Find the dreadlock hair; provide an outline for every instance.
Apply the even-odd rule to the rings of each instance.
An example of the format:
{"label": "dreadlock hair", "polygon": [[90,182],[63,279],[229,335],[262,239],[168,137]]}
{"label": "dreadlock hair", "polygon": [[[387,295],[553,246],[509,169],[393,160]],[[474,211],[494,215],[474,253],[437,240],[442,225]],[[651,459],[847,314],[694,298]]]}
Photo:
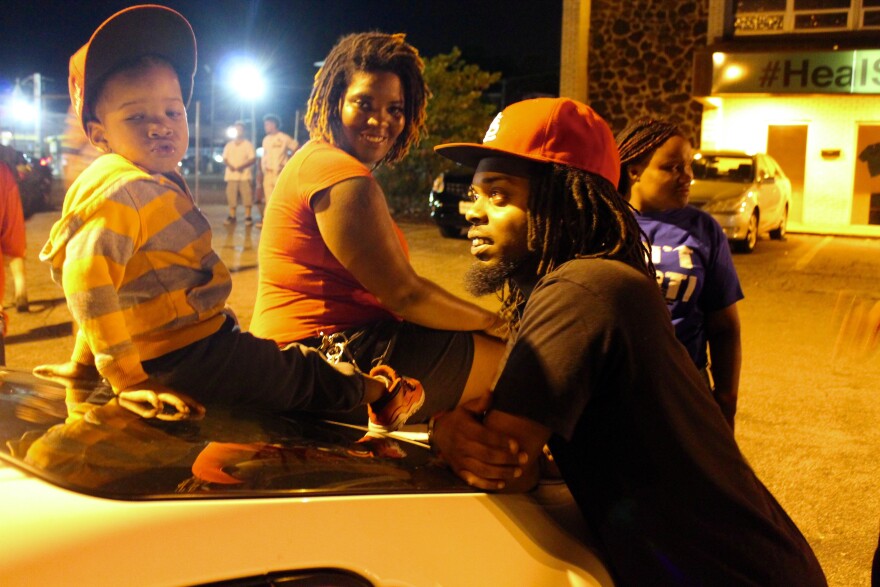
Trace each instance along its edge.
{"label": "dreadlock hair", "polygon": [[379,164],[392,164],[402,159],[413,145],[426,133],[426,107],[430,92],[423,78],[424,65],[417,50],[405,41],[405,33],[387,34],[379,32],[349,34],[341,38],[327,56],[322,67],[317,72],[308,102],[305,120],[311,139],[320,140],[339,146],[342,135],[341,108],[345,94],[356,72],[389,72],[397,75],[402,84],[404,96],[404,129],[388,153]]}
{"label": "dreadlock hair", "polygon": [[673,136],[686,138],[684,133],[675,123],[648,118],[641,118],[630,124],[616,136],[621,164],[621,171],[618,189],[624,196],[628,196],[631,186],[631,182],[628,171],[630,165],[640,164],[649,160],[657,149]]}
{"label": "dreadlock hair", "polygon": [[[543,276],[573,258],[601,258],[619,260],[642,272],[653,280],[655,273],[643,233],[635,218],[632,208],[608,180],[596,174],[559,164],[540,164],[531,176],[528,206],[528,247],[537,254],[536,277]],[[501,312],[514,330],[518,325],[518,314],[525,297],[512,280],[508,279],[501,294],[502,300]]]}

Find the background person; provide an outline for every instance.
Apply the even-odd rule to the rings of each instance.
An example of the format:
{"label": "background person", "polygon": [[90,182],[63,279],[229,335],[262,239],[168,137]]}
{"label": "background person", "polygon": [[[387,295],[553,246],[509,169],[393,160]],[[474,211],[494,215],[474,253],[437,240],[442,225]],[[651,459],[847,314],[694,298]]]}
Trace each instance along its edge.
{"label": "background person", "polygon": [[224,176],[229,214],[224,224],[228,226],[236,223],[236,213],[239,197],[244,208],[245,216],[245,224],[249,226],[253,223],[251,212],[253,202],[252,169],[256,160],[256,154],[253,144],[245,138],[245,126],[241,121],[234,123],[235,137],[225,144],[222,156],[226,168]]}
{"label": "background person", "polygon": [[473,293],[507,292],[505,302],[519,317],[510,351],[490,399],[460,407],[433,420],[432,445],[462,478],[478,488],[524,492],[537,484],[542,449],[547,444],[590,529],[617,585],[827,585],[818,561],[798,529],[750,468],[684,347],[677,341],[637,223],[617,188],[620,166],[614,139],[605,122],[586,105],[567,99],[539,98],[509,105],[493,122],[482,144],[454,144],[435,147],[440,154],[476,169],[472,186],[474,203],[468,214],[476,261],[468,276]]}
{"label": "background person", "polygon": [[8,316],[2,308],[2,301],[5,296],[5,276],[4,257],[9,258],[12,274],[16,276],[16,270],[12,268],[13,263],[19,263],[18,271],[23,275],[23,260],[26,244],[24,218],[17,180],[17,174],[4,162],[0,161],[0,365],[6,365],[5,348],[5,336],[8,329]]}
{"label": "background person", "polygon": [[[11,175],[4,174],[0,205],[6,210],[3,220],[6,224],[0,228],[0,239],[3,239],[1,253],[5,252],[5,256],[13,281],[13,302],[16,312],[23,313],[29,312],[29,306],[24,255],[26,243],[25,238],[24,209],[18,184],[23,172],[19,166],[23,161],[23,155],[11,147],[0,144],[0,165],[5,166]],[[3,255],[0,253],[0,269],[3,265]],[[0,294],[5,291],[0,287]],[[0,302],[4,300],[0,295]],[[17,216],[21,216],[20,222]]]}
{"label": "background person", "polygon": [[343,333],[351,342],[348,347],[363,370],[380,361],[423,382],[427,395],[426,406],[415,416],[415,422],[436,410],[456,405],[459,397],[482,393],[489,388],[503,353],[504,321],[493,313],[453,295],[415,272],[409,261],[406,239],[390,215],[384,193],[371,173],[378,165],[398,162],[424,133],[428,91],[422,75],[423,64],[416,49],[406,43],[403,34],[372,33],[346,35],[330,52],[315,79],[304,120],[311,137],[284,168],[266,210],[259,248],[259,277],[257,297],[250,329],[256,335],[274,340],[282,347],[297,341],[318,347],[324,335]]}
{"label": "background person", "polygon": [[[268,114],[263,117],[265,135],[262,142],[262,154],[260,164],[263,208],[264,215],[265,205],[273,192],[279,176],[284,166],[299,146],[298,142],[289,135],[280,130],[280,118],[274,114]],[[261,227],[263,221],[257,221],[256,226]]]}
{"label": "background person", "polygon": [[676,335],[685,346],[695,364],[702,372],[729,425],[733,428],[737,402],[741,363],[740,321],[736,305],[743,295],[726,236],[718,223],[707,213],[688,205],[689,190],[693,177],[691,166],[693,152],[690,142],[676,124],[645,118],[632,123],[617,136],[621,165],[620,191],[637,211],[636,219],[648,238],[658,283],[670,309]]}

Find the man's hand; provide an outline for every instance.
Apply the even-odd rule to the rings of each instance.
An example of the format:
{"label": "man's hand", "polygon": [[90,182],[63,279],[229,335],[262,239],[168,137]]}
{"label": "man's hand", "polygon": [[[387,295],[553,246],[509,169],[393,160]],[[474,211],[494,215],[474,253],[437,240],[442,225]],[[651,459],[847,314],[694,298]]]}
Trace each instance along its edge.
{"label": "man's hand", "polygon": [[435,420],[432,440],[433,446],[450,466],[454,472],[471,485],[478,488],[488,490],[503,490],[509,482],[522,476],[522,467],[528,460],[526,453],[522,452],[517,442],[508,436],[493,431],[484,426],[481,420],[491,401],[491,395],[487,394],[481,397],[459,405],[456,409]]}
{"label": "man's hand", "polygon": [[161,420],[172,421],[188,419],[201,419],[205,413],[204,406],[186,394],[168,388],[151,380],[148,380],[117,392],[117,396],[120,405],[140,416],[147,419],[154,418]]}

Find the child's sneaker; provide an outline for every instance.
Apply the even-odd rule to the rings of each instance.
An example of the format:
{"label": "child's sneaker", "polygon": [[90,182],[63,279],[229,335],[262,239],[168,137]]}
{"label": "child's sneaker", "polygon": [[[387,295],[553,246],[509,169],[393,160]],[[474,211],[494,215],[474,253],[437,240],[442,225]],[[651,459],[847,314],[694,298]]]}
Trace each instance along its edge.
{"label": "child's sneaker", "polygon": [[232,225],[236,223],[236,218],[232,216],[228,216],[226,220],[224,221],[224,225],[228,226]]}
{"label": "child's sneaker", "polygon": [[253,225],[253,221],[252,217],[249,216],[245,218],[245,225],[247,226],[251,226]]}
{"label": "child's sneaker", "polygon": [[388,393],[380,399],[368,405],[370,428],[391,431],[399,429],[423,404],[425,400],[424,390],[420,382],[414,379],[400,376],[390,367],[386,365],[380,365],[370,370],[370,376],[388,380]]}

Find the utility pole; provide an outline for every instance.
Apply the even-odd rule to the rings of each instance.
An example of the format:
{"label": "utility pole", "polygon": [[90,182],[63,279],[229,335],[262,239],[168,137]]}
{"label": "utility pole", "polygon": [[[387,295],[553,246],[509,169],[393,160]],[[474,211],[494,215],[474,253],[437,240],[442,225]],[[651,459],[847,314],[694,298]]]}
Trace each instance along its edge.
{"label": "utility pole", "polygon": [[560,71],[560,82],[559,95],[588,103],[588,72],[589,38],[591,11],[591,0],[563,0],[563,14]]}
{"label": "utility pole", "polygon": [[42,157],[42,79],[40,73],[33,73],[33,93],[35,108],[35,154],[38,160]]}

